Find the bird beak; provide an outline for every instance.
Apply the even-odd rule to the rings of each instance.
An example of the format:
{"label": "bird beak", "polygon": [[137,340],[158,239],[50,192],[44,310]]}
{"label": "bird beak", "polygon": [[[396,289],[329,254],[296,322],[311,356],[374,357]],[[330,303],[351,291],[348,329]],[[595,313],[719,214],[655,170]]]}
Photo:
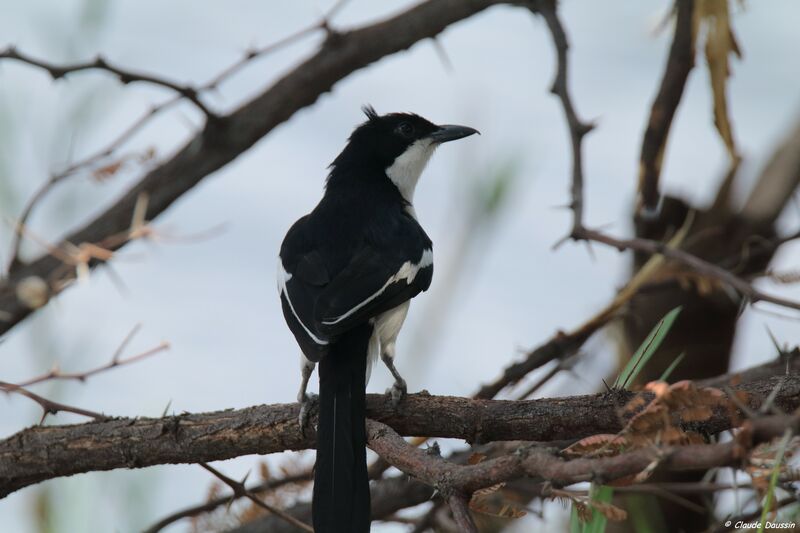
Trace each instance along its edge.
{"label": "bird beak", "polygon": [[439,128],[428,136],[435,143],[439,144],[463,138],[475,134],[481,134],[478,130],[469,127],[457,125],[442,125],[438,127]]}

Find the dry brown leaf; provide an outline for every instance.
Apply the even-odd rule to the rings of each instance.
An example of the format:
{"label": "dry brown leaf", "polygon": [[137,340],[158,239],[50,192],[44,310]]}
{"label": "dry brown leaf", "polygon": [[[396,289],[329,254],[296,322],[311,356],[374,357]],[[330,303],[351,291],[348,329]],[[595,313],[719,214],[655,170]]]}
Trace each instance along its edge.
{"label": "dry brown leaf", "polygon": [[586,455],[595,454],[606,456],[614,455],[622,451],[628,446],[628,442],[623,436],[612,434],[599,434],[584,438],[576,442],[562,450],[562,454],[570,458],[581,457]]}
{"label": "dry brown leaf", "polygon": [[477,490],[473,494],[473,498],[476,496],[480,497],[481,496],[486,496],[492,494],[496,492],[505,486],[505,483],[501,482],[492,486]]}
{"label": "dry brown leaf", "polygon": [[728,0],[699,0],[696,4],[696,19],[702,23],[706,30],[705,54],[707,59],[714,105],[714,123],[724,143],[733,164],[738,163],[739,157],[733,136],[730,118],[728,111],[726,91],[728,78],[730,74],[729,58],[732,54],[740,57],[741,53],[731,27]]}

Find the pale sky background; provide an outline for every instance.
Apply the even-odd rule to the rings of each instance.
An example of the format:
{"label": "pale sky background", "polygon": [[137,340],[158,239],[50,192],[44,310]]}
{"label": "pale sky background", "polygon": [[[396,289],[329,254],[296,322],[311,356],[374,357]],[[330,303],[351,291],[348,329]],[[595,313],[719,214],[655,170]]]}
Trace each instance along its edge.
{"label": "pale sky background", "polygon": [[[102,269],[15,329],[0,342],[0,380],[19,381],[47,370],[57,360],[63,370],[83,370],[105,363],[128,331],[140,321],[144,326],[127,353],[132,354],[168,339],[171,352],[80,382],[41,386],[36,392],[85,408],[122,416],[159,416],[170,402],[170,412],[198,412],[294,400],[299,379],[298,349],[281,316],[275,288],[275,256],[286,229],[319,200],[327,166],[342,147],[352,128],[363,120],[359,107],[370,102],[379,112],[414,111],[434,121],[475,126],[483,135],[442,147],[426,170],[416,195],[416,212],[435,244],[436,268],[432,289],[414,302],[398,347],[398,368],[413,390],[468,396],[526,350],[549,338],[557,330],[575,327],[606,303],[626,276],[629,257],[596,245],[594,261],[582,246],[566,244],[554,252],[550,247],[569,230],[569,212],[554,208],[568,203],[569,151],[561,107],[548,91],[553,71],[553,49],[543,22],[520,9],[499,6],[449,28],[439,39],[453,68],[448,71],[429,40],[352,75],[184,197],[156,221],[156,227],[187,237],[224,224],[224,232],[200,242],[128,246],[112,264],[127,289],[122,293]],[[238,0],[230,2],[158,1],[0,0],[0,47],[12,43],[28,54],[55,62],[85,60],[101,52],[118,65],[200,84],[240,57],[248,46],[263,46],[316,21],[331,2]],[[654,32],[671,3],[567,0],[560,11],[572,44],[571,89],[580,117],[599,122],[585,143],[587,221],[627,236],[642,130],[667,54],[671,31]],[[47,74],[6,60],[0,63],[0,215],[7,221],[50,173],[98,148],[150,106],[170,97],[169,91],[140,84],[124,87],[104,73],[81,73],[53,84]],[[745,57],[734,62],[729,94],[735,133],[745,160],[741,171],[745,182],[755,177],[772,147],[800,114],[797,59],[800,2],[776,0],[767,4],[733,2],[735,29]],[[177,508],[203,501],[212,479],[196,465],[78,475],[23,489],[0,501],[2,531],[34,532],[33,505],[39,491],[49,490],[55,510],[53,531],[137,531]],[[663,174],[664,188],[702,203],[711,199],[726,165],[725,152],[712,124],[711,95],[703,58],[698,59],[674,125]],[[456,241],[465,226],[471,193],[511,161],[517,170],[504,213],[474,241],[446,315],[427,351],[407,353],[428,307],[447,287],[442,275],[454,268]],[[102,185],[78,175],[54,192],[31,219],[31,228],[53,240],[93,216],[141,175],[135,166]],[[308,55],[319,42],[319,34],[254,63],[204,100],[217,110],[233,110]],[[797,322],[750,310],[745,313],[734,359],[736,367],[750,366],[774,356],[765,325],[783,342],[798,344]],[[201,123],[193,106],[184,103],[140,133],[122,153],[153,147],[165,158]],[[587,346],[587,361],[573,378],[555,380],[541,394],[554,395],[593,391],[614,365],[612,345],[597,338]],[[410,2],[353,0],[334,18],[333,25],[346,29],[402,10]],[[0,435],[7,436],[39,420],[39,407],[23,397],[0,397]],[[230,476],[243,476],[260,458],[246,457],[217,465]],[[781,254],[775,266],[797,269],[800,247],[796,243]],[[382,392],[392,381],[381,365],[373,371],[369,391]],[[0,258],[5,264],[9,226],[0,228]],[[797,227],[797,210],[782,218],[784,229]],[[76,416],[58,415],[47,423],[83,422]],[[784,295],[800,298],[799,288],[777,287]],[[530,530],[538,519],[519,521],[518,531]],[[180,523],[169,531],[186,531],[188,523]]]}

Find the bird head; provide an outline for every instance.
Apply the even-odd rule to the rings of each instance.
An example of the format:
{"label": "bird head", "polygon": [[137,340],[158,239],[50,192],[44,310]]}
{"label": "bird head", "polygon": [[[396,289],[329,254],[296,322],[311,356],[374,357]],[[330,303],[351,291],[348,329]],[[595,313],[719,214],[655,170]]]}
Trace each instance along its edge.
{"label": "bird head", "polygon": [[332,169],[380,169],[398,188],[406,200],[410,203],[418,179],[436,148],[443,143],[463,138],[479,132],[475,129],[469,127],[456,125],[437,125],[418,115],[411,113],[394,113],[378,115],[371,106],[365,106],[363,110],[368,119],[356,128],[349,138],[348,145],[332,164]]}

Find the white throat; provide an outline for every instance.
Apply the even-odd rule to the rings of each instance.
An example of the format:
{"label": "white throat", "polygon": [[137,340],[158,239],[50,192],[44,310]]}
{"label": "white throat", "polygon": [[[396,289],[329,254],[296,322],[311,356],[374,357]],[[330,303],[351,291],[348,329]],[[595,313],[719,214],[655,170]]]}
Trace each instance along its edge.
{"label": "white throat", "polygon": [[415,189],[420,176],[438,144],[428,139],[414,141],[402,154],[398,156],[390,166],[386,168],[386,175],[397,187],[403,197],[407,202],[412,203]]}

